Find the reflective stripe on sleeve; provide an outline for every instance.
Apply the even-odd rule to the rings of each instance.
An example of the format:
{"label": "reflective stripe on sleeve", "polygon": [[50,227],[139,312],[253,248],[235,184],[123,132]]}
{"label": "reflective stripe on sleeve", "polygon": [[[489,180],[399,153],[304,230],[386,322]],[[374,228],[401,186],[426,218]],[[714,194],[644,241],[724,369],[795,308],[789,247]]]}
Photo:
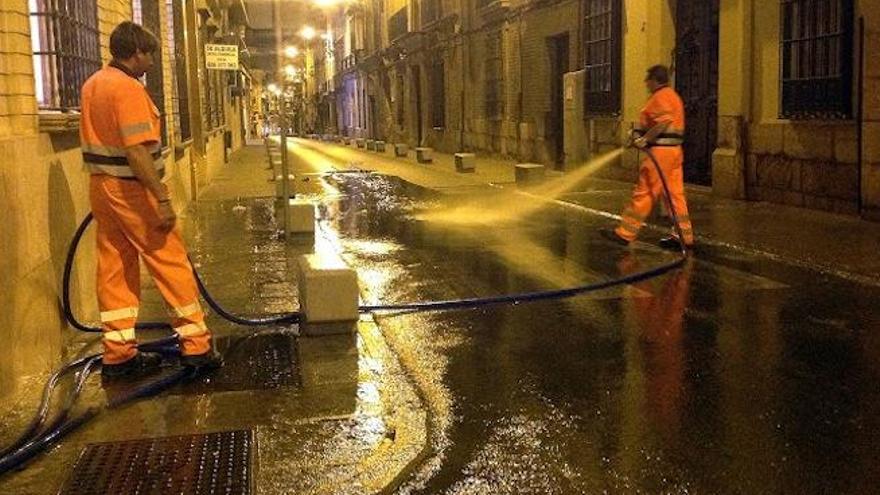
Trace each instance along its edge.
{"label": "reflective stripe on sleeve", "polygon": [[182,337],[194,337],[203,335],[208,332],[207,327],[203,321],[198,323],[192,323],[180,326],[174,329],[177,334]]}
{"label": "reflective stripe on sleeve", "polygon": [[107,341],[115,342],[120,343],[124,343],[136,340],[135,330],[133,327],[128,329],[109,331],[103,333],[103,339]]}
{"label": "reflective stripe on sleeve", "polygon": [[148,122],[141,122],[124,126],[121,129],[121,133],[123,137],[127,137],[151,131],[153,126]]}
{"label": "reflective stripe on sleeve", "polygon": [[137,318],[139,310],[138,307],[130,307],[113,310],[101,311],[100,316],[102,323],[105,323],[123,319],[133,318]]}

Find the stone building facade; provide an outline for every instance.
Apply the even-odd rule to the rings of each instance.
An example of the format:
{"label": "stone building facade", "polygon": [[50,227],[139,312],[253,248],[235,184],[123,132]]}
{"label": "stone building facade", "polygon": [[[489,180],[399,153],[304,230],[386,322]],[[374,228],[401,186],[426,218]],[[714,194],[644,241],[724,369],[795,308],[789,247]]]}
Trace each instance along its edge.
{"label": "stone building facade", "polygon": [[[78,224],[88,214],[88,176],[82,164],[78,133],[79,86],[90,73],[109,61],[109,34],[118,23],[134,18],[151,28],[163,41],[155,70],[147,75],[147,87],[163,114],[167,182],[180,213],[223,164],[227,151],[243,145],[247,77],[237,72],[212,74],[204,69],[204,42],[235,42],[225,36],[247,17],[241,8],[213,6],[193,0],[85,0],[65,12],[52,10],[66,8],[57,2],[18,0],[0,1],[0,192],[0,222],[5,232],[0,238],[0,333],[8,351],[0,354],[0,398],[20,383],[14,378],[40,372],[57,363],[64,338],[71,335],[59,309],[61,277],[68,245]],[[93,233],[84,238],[73,275],[72,294],[74,312],[86,321],[96,321]],[[73,22],[59,31],[70,38],[55,40],[41,31],[55,23],[66,22],[52,13],[62,13]]]}
{"label": "stone building facade", "polygon": [[[880,19],[868,0],[824,0],[814,10],[806,0],[624,0],[383,0],[352,4],[338,11],[332,28],[341,41],[334,49],[351,50],[351,39],[363,40],[345,65],[337,58],[331,91],[336,90],[337,129],[324,130],[429,146],[448,152],[464,150],[540,162],[559,169],[574,168],[624,142],[647,96],[643,81],[646,67],[660,63],[673,67],[674,84],[688,106],[687,181],[711,188],[718,196],[765,201],[877,218],[880,205],[880,170],[878,166],[880,95],[877,57],[863,56],[880,50]],[[632,151],[600,174],[628,180],[636,176],[638,157]],[[344,115],[362,116],[350,123]]]}

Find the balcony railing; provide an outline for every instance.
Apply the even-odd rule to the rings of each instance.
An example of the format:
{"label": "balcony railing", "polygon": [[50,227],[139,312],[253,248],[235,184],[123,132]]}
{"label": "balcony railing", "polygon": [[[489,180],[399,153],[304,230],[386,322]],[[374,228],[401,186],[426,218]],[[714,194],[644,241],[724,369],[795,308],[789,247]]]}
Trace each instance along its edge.
{"label": "balcony railing", "polygon": [[342,59],[341,67],[342,71],[348,71],[354,69],[357,65],[362,57],[361,56],[361,50],[357,50]]}
{"label": "balcony railing", "polygon": [[393,41],[399,38],[408,32],[408,11],[407,7],[404,7],[390,17],[388,24],[389,41]]}

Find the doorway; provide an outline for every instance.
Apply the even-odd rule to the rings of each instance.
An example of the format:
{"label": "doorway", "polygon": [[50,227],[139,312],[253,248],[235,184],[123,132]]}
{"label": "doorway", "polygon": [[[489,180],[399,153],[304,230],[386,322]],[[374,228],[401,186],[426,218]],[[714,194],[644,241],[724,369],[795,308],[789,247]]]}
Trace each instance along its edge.
{"label": "doorway", "polygon": [[554,168],[558,170],[564,168],[565,157],[564,148],[564,109],[563,92],[564,76],[569,70],[569,35],[567,33],[547,38],[550,63],[550,84],[551,108],[546,128],[548,136],[552,143],[550,147]]}
{"label": "doorway", "polygon": [[710,186],[712,177],[712,156],[716,147],[717,132],[719,32],[719,0],[678,0],[676,14],[675,85],[685,104],[686,130],[684,149],[685,158],[684,175],[686,183]]}
{"label": "doorway", "polygon": [[420,65],[412,65],[412,76],[414,92],[414,99],[415,119],[417,130],[417,146],[422,146],[423,134],[422,111],[421,77]]}

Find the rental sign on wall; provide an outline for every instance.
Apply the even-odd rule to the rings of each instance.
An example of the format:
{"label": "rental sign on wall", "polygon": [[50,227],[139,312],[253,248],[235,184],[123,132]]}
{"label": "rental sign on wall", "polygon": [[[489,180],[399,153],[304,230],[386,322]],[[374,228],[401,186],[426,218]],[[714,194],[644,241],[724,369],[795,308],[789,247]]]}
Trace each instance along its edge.
{"label": "rental sign on wall", "polygon": [[239,65],[238,50],[238,45],[233,45],[205,44],[205,54],[206,68],[210,70],[238,70]]}

